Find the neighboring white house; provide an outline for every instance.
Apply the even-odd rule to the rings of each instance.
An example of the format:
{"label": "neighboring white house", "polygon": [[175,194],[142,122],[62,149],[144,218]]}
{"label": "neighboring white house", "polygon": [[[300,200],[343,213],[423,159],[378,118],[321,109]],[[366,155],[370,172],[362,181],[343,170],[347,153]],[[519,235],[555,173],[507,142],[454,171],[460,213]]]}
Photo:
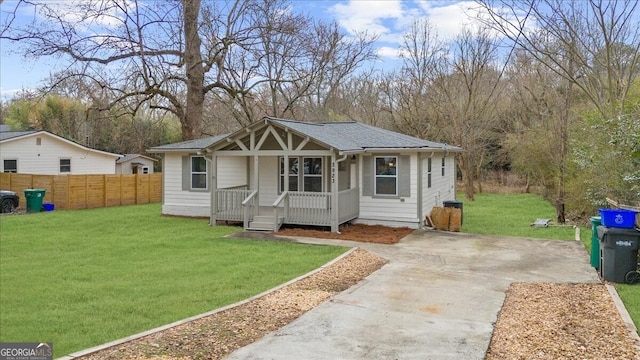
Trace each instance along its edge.
{"label": "neighboring white house", "polygon": [[424,140],[356,122],[309,123],[271,118],[266,118],[228,135],[224,135],[156,147],[147,151],[162,154],[163,168],[163,214],[210,217],[212,226],[219,220],[242,221],[246,229],[276,230],[283,224],[296,224],[330,226],[333,232],[338,230],[338,225],[348,221],[395,226],[421,227],[426,216],[434,206],[443,206],[443,201],[454,200],[456,175],[455,154],[462,151],[460,147]]}
{"label": "neighboring white house", "polygon": [[32,131],[0,131],[0,171],[18,173],[55,175],[66,174],[115,174],[116,161],[121,155],[89,148],[44,130],[34,130]]}
{"label": "neighboring white house", "polygon": [[116,174],[152,174],[154,171],[154,163],[158,161],[158,160],[145,156],[138,154],[126,154],[116,160]]}

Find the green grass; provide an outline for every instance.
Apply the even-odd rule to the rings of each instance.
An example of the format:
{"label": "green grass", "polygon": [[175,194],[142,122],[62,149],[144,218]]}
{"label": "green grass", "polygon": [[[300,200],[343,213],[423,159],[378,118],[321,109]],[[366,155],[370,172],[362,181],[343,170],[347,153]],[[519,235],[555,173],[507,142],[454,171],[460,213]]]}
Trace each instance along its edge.
{"label": "green grass", "polygon": [[555,220],[555,209],[546,201],[538,196],[531,194],[483,194],[476,194],[476,201],[467,201],[462,194],[458,196],[463,202],[463,222],[462,231],[467,233],[524,237],[565,240],[575,240],[575,229],[570,226],[550,226],[546,228],[535,228],[530,225],[538,218]]}
{"label": "green grass", "polygon": [[0,217],[0,342],[53,342],[56,357],[130,335],[220,307],[246,298],[278,285],[318,267],[344,252],[346,248],[239,239],[228,239],[223,236],[240,230],[232,227],[210,227],[205,220],[161,217],[159,204],[76,211],[58,211],[28,215]]}
{"label": "green grass", "polygon": [[[555,210],[552,205],[540,197],[532,194],[484,194],[476,194],[476,200],[472,202],[464,200],[464,194],[459,194],[459,198],[463,200],[464,223],[462,227],[462,232],[481,234],[514,236],[546,239],[575,240],[575,229],[569,226],[561,227],[552,226],[547,228],[534,228],[529,225],[539,218],[555,219]],[[640,284],[629,285],[623,284],[615,284],[616,289],[626,308],[633,320],[637,328],[640,328]],[[580,227],[580,239],[587,251],[587,262],[591,251],[591,224],[587,227]]]}

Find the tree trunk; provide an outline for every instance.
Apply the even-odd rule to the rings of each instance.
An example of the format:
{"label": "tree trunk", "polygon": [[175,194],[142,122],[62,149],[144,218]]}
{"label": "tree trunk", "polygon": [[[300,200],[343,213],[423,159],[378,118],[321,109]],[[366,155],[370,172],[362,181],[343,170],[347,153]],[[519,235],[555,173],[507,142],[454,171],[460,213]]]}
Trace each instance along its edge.
{"label": "tree trunk", "polygon": [[465,196],[467,200],[471,201],[475,201],[475,192],[473,183],[474,181],[473,171],[471,168],[471,163],[467,157],[464,154],[460,156],[460,168],[465,189]]}
{"label": "tree trunk", "polygon": [[187,82],[186,107],[182,121],[182,134],[183,140],[190,140],[199,138],[202,134],[204,102],[204,68],[202,63],[201,46],[201,40],[198,33],[199,15],[201,4],[201,0],[183,0],[183,11],[185,50],[184,55],[184,59]]}

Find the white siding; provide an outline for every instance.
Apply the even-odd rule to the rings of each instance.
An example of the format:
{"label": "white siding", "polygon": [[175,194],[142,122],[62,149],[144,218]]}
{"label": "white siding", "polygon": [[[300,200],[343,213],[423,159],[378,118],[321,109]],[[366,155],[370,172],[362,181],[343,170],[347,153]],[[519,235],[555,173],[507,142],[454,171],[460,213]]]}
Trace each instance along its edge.
{"label": "white siding", "polygon": [[[277,199],[278,195],[279,170],[278,157],[259,157],[259,175],[260,179],[259,196],[259,206],[272,206],[273,202]],[[251,172],[253,174],[253,168]]]}
{"label": "white siding", "polygon": [[247,161],[245,157],[217,157],[217,175],[218,179],[217,188],[227,188],[248,185],[247,176]]}
{"label": "white siding", "polygon": [[438,207],[443,205],[443,201],[455,200],[455,182],[456,174],[454,153],[445,157],[445,175],[442,177],[442,158],[443,154],[435,153],[432,158],[432,181],[431,188],[428,187],[428,155],[421,159],[423,172],[422,177],[422,221],[430,213],[433,207]]}
{"label": "white siding", "polygon": [[[13,159],[17,160],[18,173],[56,175],[60,174],[60,159],[71,159],[71,172],[61,174],[115,174],[118,155],[111,155],[82,147],[60,139],[48,133],[40,133],[30,136],[6,141],[0,144],[0,160]],[[4,161],[0,161],[0,166],[4,167]],[[40,144],[36,143],[39,139]]]}
{"label": "white siding", "polygon": [[[163,205],[162,210],[162,214],[199,217],[206,217],[210,216],[210,191],[193,191],[183,190],[182,181],[182,157],[196,154],[182,153],[166,153],[164,157],[163,169],[164,189]],[[218,188],[246,185],[246,161],[244,157],[217,157]],[[208,174],[209,181],[211,181],[211,174]],[[209,182],[209,186],[211,189],[211,182]]]}
{"label": "white siding", "polygon": [[[370,224],[380,224],[392,226],[406,226],[415,228],[420,226],[420,220],[417,216],[418,192],[418,179],[417,156],[415,153],[410,155],[410,196],[398,198],[385,198],[381,196],[362,196],[362,182],[364,179],[360,178],[360,212],[359,217],[355,222]],[[362,174],[362,160],[359,162],[360,174]],[[409,154],[400,154],[404,156]]]}

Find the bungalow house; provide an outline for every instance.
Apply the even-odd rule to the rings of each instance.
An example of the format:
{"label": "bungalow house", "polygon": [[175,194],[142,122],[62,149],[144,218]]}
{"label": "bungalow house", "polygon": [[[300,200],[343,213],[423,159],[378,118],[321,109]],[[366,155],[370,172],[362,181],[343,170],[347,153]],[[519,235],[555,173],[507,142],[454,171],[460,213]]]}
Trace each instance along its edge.
{"label": "bungalow house", "polygon": [[0,134],[0,172],[53,175],[76,174],[115,174],[116,166],[116,161],[121,155],[89,148],[44,130],[16,131],[6,131],[6,127],[2,127]]}
{"label": "bungalow house", "polygon": [[454,200],[456,172],[455,154],[463,150],[458,147],[425,140],[355,122],[308,123],[267,117],[234,133],[155,147],[147,151],[162,154],[163,168],[163,214],[209,217],[211,226],[222,220],[243,222],[245,229],[276,230],[283,224],[329,226],[336,232],[340,224],[350,221],[361,223],[420,228],[433,206],[442,206],[443,201]]}
{"label": "bungalow house", "polygon": [[138,154],[126,154],[116,160],[116,174],[152,174],[154,171],[154,164],[159,160]]}

